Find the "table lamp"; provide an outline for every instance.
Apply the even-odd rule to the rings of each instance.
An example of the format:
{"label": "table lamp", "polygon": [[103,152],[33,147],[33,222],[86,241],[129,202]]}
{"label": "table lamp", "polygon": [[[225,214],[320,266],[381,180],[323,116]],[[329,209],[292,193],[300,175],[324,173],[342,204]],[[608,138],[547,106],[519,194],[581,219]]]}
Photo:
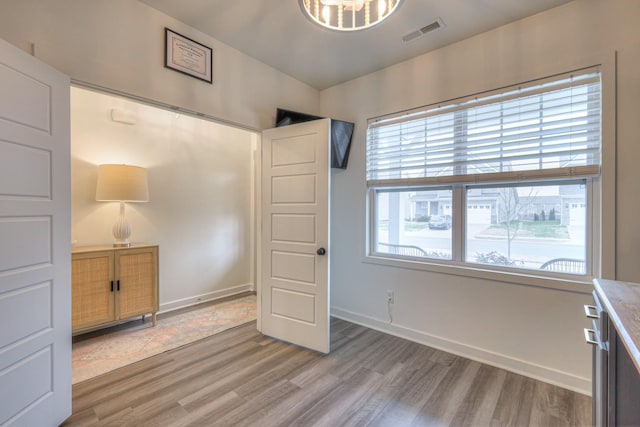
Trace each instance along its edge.
{"label": "table lamp", "polygon": [[96,201],[107,201],[111,202],[116,201],[120,203],[120,215],[112,229],[113,236],[115,237],[114,247],[127,247],[131,246],[129,239],[131,232],[131,226],[127,221],[125,214],[125,202],[147,202],[149,199],[147,173],[146,169],[137,166],[112,164],[99,165],[96,195]]}

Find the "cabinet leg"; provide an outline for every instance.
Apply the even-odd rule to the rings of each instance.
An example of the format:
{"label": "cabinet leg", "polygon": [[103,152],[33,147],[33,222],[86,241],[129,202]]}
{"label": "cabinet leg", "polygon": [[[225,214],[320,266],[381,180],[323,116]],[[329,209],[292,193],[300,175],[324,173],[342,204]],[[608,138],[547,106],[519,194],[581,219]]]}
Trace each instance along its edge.
{"label": "cabinet leg", "polygon": [[152,323],[155,328],[156,324],[156,313],[154,313],[156,312],[152,313]]}

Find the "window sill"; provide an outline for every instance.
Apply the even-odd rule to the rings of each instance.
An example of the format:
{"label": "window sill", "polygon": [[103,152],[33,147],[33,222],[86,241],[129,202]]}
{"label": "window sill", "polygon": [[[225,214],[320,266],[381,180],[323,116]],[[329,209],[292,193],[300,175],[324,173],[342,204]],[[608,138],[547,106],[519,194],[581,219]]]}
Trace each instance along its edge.
{"label": "window sill", "polygon": [[537,275],[535,270],[516,270],[505,268],[495,268],[466,264],[462,265],[453,261],[436,262],[402,258],[386,257],[380,254],[363,256],[363,263],[381,265],[390,267],[423,271],[495,281],[512,284],[537,287],[586,294],[590,294],[593,289],[591,276],[546,273]]}

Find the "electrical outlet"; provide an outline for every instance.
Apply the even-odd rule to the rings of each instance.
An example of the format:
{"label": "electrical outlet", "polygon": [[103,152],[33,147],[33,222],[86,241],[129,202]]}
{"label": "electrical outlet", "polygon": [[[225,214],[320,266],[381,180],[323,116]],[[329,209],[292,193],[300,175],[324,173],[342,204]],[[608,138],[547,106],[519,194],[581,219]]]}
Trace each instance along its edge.
{"label": "electrical outlet", "polygon": [[394,294],[393,290],[387,290],[387,302],[391,304],[395,303],[394,302]]}

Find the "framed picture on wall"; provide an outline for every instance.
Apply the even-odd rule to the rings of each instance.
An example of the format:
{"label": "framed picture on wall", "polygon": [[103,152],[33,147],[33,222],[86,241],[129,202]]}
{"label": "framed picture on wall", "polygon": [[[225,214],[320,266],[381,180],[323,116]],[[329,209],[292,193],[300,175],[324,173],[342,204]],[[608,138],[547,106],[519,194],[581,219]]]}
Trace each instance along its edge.
{"label": "framed picture on wall", "polygon": [[165,67],[194,77],[212,84],[212,60],[213,52],[212,48],[206,46],[173,31],[165,27]]}

